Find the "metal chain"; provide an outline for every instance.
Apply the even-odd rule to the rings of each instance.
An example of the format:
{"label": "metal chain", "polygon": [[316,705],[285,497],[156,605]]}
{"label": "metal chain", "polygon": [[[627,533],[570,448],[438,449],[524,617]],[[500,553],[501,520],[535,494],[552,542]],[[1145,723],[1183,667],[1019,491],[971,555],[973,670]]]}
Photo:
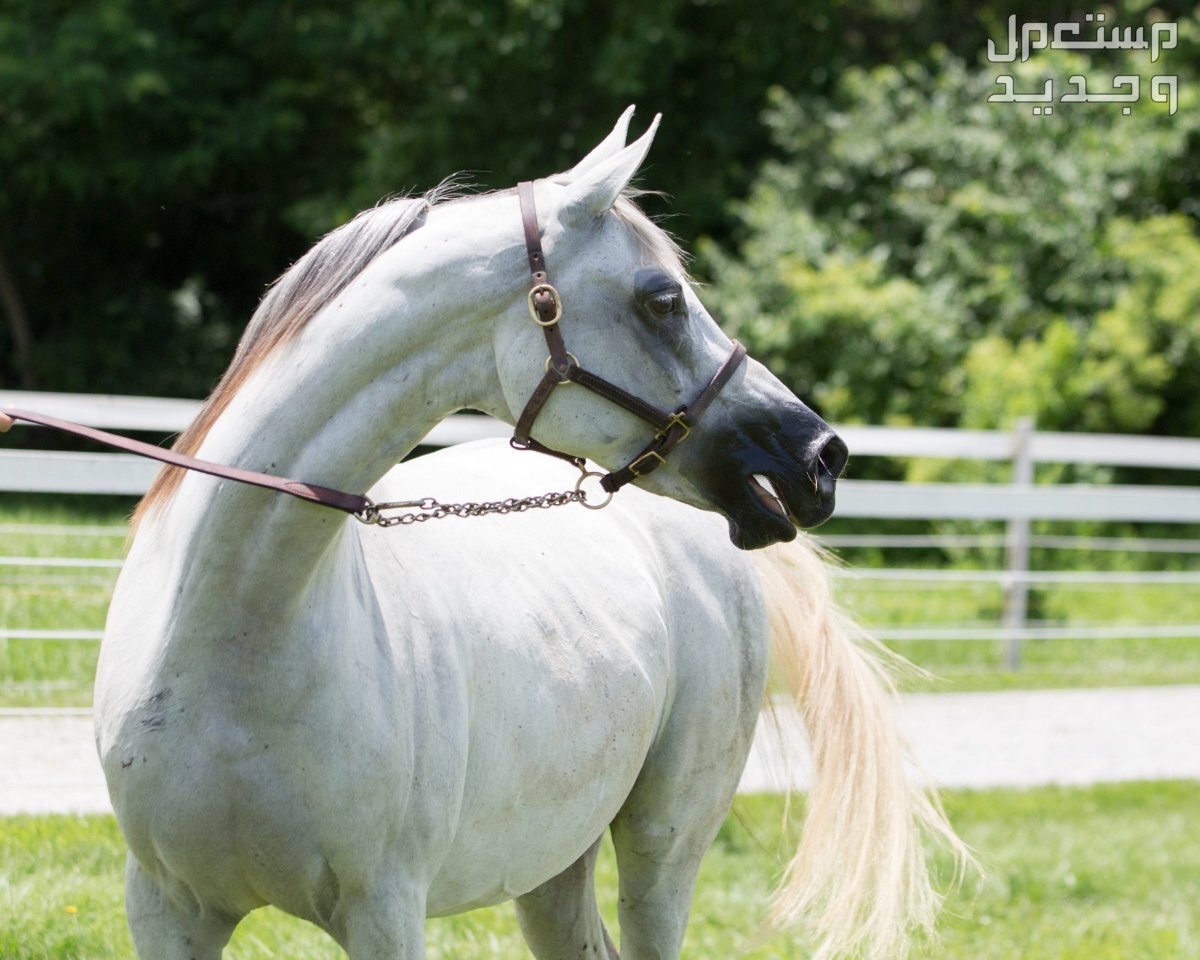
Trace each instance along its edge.
{"label": "metal chain", "polygon": [[[547,509],[576,502],[585,503],[585,494],[579,489],[570,492],[554,493],[490,502],[469,502],[444,504],[433,498],[414,501],[372,504],[359,514],[354,515],[365,524],[387,527],[417,523],[449,517],[473,517],[495,514],[521,513],[533,509]],[[414,512],[383,516],[382,510],[416,508]]]}

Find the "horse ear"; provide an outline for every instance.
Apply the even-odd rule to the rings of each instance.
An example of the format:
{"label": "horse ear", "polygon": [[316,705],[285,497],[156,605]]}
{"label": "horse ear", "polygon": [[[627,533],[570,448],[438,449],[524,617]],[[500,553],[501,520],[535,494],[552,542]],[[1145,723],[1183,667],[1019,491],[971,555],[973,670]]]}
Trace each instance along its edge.
{"label": "horse ear", "polygon": [[575,181],[568,185],[566,198],[559,212],[560,221],[569,226],[579,226],[605,213],[611,208],[643,162],[649,150],[661,118],[658,113],[648,129],[639,139],[586,169]]}
{"label": "horse ear", "polygon": [[611,132],[592,150],[565,175],[573,180],[625,147],[629,124],[635,110],[635,105],[630,105],[622,114]]}

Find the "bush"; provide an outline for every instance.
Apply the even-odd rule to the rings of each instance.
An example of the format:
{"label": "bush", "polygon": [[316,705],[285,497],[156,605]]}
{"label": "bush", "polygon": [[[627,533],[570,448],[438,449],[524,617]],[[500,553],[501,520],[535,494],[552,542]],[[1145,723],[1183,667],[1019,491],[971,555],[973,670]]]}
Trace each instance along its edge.
{"label": "bush", "polygon": [[1034,116],[1028,104],[988,103],[998,74],[1014,69],[1018,90],[1037,90],[1044,78],[1086,75],[1089,90],[1111,89],[1114,74],[1160,72],[1132,54],[1103,64],[1060,52],[1023,63],[970,65],[941,49],[925,63],[847,71],[831,98],[799,97],[774,89],[767,119],[783,158],[764,165],[747,201],[737,207],[742,233],[733,250],[705,242],[702,267],[716,282],[709,299],[728,325],[829,418],[839,421],[999,428],[1029,414],[1043,429],[1195,432],[1200,407],[1193,384],[1200,345],[1200,246],[1191,216],[1169,209],[1195,165],[1198,97],[1187,73],[1197,21],[1181,24],[1181,56],[1167,65],[1180,77],[1178,113],[1144,97],[1126,117],[1115,104],[1061,104],[1052,117]]}

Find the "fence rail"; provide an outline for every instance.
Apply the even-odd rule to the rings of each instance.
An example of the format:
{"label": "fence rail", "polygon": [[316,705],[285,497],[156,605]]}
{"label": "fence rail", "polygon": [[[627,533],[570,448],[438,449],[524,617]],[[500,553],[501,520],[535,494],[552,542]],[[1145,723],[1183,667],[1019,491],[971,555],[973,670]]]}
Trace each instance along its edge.
{"label": "fence rail", "polygon": [[[1037,485],[1028,481],[1005,484],[919,484],[848,479],[840,483],[838,511],[841,516],[872,518],[1004,520],[1109,520],[1155,522],[1200,522],[1200,487],[1083,485]],[[1032,465],[1038,463],[1086,463],[1200,470],[1200,440],[1095,434],[1030,433],[944,429],[847,426],[838,429],[856,457],[880,456],[1003,461]],[[139,495],[145,492],[160,465],[127,454],[42,452],[0,449],[0,490],[66,494],[85,493]],[[105,429],[182,431],[199,408],[197,402],[148,398],[0,391],[0,406],[36,407],[39,411]],[[422,443],[428,446],[446,446],[477,439],[508,436],[511,428],[487,416],[456,415],[436,426]]]}
{"label": "fence rail", "polygon": [[[1200,523],[1200,488],[1156,486],[995,484],[915,483],[846,479],[838,484],[838,512],[840,516],[884,519],[1057,520],[1095,520]],[[69,494],[141,495],[146,491],[161,465],[132,455],[0,450],[0,491]],[[432,432],[424,443],[431,446],[447,446],[474,439],[509,435],[507,426],[483,417],[466,417],[450,421],[450,429]],[[873,451],[854,447],[858,456],[874,455]],[[912,449],[907,456],[925,456]]]}
{"label": "fence rail", "polygon": [[[1100,637],[1127,626],[1062,628],[1030,625],[1027,621],[1029,588],[1046,584],[1162,583],[1179,585],[1200,582],[1200,573],[1111,573],[1030,570],[1030,550],[1039,547],[1200,553],[1200,540],[1141,538],[1118,543],[1109,538],[1033,537],[1030,522],[1040,520],[1200,523],[1200,486],[1149,486],[1034,483],[1034,468],[1038,463],[1089,464],[1200,471],[1200,439],[1038,432],[1025,421],[1013,432],[864,426],[848,426],[838,429],[855,456],[977,460],[1012,463],[1011,483],[912,483],[844,480],[838,485],[839,516],[884,519],[1004,521],[1004,537],[830,537],[829,543],[855,546],[1003,545],[1006,553],[1005,569],[988,571],[856,570],[849,577],[910,583],[971,582],[998,584],[1006,590],[1003,623],[989,628],[918,627],[877,631],[888,639],[917,636],[1007,640],[1009,666],[1018,667],[1024,640],[1067,635]],[[0,448],[0,491],[139,495],[146,490],[160,466],[126,454],[47,452]],[[169,434],[183,430],[199,410],[199,402],[156,398],[0,391],[0,406],[29,408],[99,428]],[[439,424],[422,442],[428,446],[446,446],[480,438],[509,436],[509,426],[482,415],[456,415]],[[59,558],[0,557],[0,567],[116,567],[120,561]],[[1138,628],[1144,636],[1194,636],[1199,627],[1148,625]],[[86,528],[91,536],[120,535],[114,528]],[[94,631],[56,631],[53,636],[84,638]],[[21,441],[19,431],[5,438],[10,446]],[[16,638],[16,633],[0,630],[0,639]],[[3,529],[14,533],[22,525],[8,524]],[[18,430],[42,429],[22,424]]]}

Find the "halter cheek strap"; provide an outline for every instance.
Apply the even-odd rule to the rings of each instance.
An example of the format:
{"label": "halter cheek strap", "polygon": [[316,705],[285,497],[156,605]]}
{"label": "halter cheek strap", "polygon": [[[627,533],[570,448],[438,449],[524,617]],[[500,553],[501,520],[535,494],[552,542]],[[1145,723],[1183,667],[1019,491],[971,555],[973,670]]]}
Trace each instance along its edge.
{"label": "halter cheek strap", "polygon": [[655,431],[653,437],[627,465],[602,477],[601,484],[609,494],[661,467],[670,452],[685,439],[746,356],[746,349],[735,340],[729,355],[713,376],[692,401],[669,412],[656,407],[603,378],[582,368],[577,359],[567,351],[560,323],[564,310],[559,293],[550,283],[540,239],[532,182],[525,181],[518,184],[518,189],[531,283],[528,300],[531,318],[542,329],[549,352],[544,375],[523,409],[510,442],[516,449],[531,450],[560,458],[584,469],[583,458],[547,447],[531,437],[534,424],[557,386],[569,382],[578,384],[632,413],[652,426]]}

